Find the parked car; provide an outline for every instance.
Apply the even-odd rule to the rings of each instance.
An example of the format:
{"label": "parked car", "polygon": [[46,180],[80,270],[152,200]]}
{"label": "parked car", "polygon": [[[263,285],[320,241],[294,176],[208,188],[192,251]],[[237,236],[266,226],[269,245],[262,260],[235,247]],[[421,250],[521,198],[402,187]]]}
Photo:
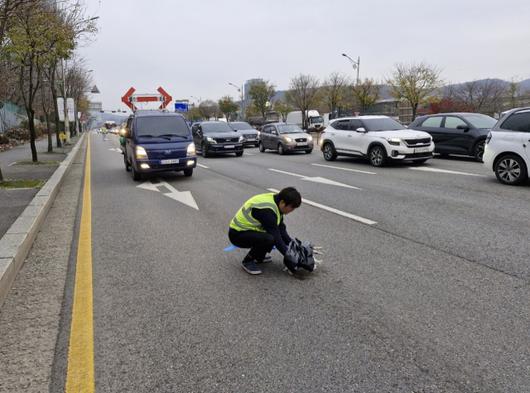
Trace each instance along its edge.
{"label": "parked car", "polygon": [[373,166],[379,167],[391,160],[401,161],[405,160],[423,163],[433,157],[434,144],[430,135],[426,132],[406,129],[398,122],[387,116],[359,116],[332,120],[329,126],[325,129],[320,138],[321,148],[325,160],[330,161],[334,160],[339,156],[353,156],[366,157]]}
{"label": "parked car", "polygon": [[193,138],[196,145],[200,150],[203,157],[207,157],[214,154],[219,154],[234,153],[238,157],[243,155],[243,145],[244,137],[230,127],[226,122],[216,121],[205,121],[203,122],[195,123],[192,127]]}
{"label": "parked car", "polygon": [[501,183],[511,185],[520,184],[528,179],[528,168],[530,168],[530,107],[513,109],[502,116],[492,129],[486,139],[486,144],[483,159],[484,165],[493,170],[497,178]]}
{"label": "parked car", "polygon": [[[306,110],[307,124],[307,131],[321,131],[324,127],[324,120],[317,110]],[[302,111],[294,111],[288,113],[286,119],[286,124],[295,124],[302,128]]]}
{"label": "parked car", "polygon": [[263,126],[260,134],[259,147],[260,152],[264,152],[268,149],[275,150],[282,155],[289,152],[299,151],[303,151],[308,154],[312,152],[313,148],[313,140],[312,136],[304,132],[301,128],[294,124],[278,123],[274,123]]}
{"label": "parked car", "polygon": [[197,160],[191,131],[183,116],[179,114],[155,110],[153,111],[139,111],[129,117],[124,135],[125,140],[124,155],[125,170],[130,171],[134,180],[140,180],[146,174],[170,171],[183,171],[185,176],[192,176]]}
{"label": "parked car", "polygon": [[475,113],[442,113],[438,114],[418,117],[409,126],[410,129],[425,131],[431,135],[435,144],[435,152],[443,155],[452,154],[466,155],[473,156],[478,161],[482,161],[486,137],[491,129],[496,123],[495,119],[486,115]]}
{"label": "parked car", "polygon": [[257,147],[259,143],[259,139],[258,138],[259,132],[249,124],[245,122],[229,122],[230,127],[236,131],[244,137],[243,146],[245,147],[250,146]]}

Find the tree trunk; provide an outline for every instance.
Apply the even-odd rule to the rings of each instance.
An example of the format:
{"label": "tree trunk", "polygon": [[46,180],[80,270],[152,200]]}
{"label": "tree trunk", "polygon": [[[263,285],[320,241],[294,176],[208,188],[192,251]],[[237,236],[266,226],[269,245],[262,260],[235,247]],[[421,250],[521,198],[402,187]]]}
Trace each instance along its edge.
{"label": "tree trunk", "polygon": [[47,148],[48,153],[52,153],[53,151],[53,145],[52,132],[50,120],[48,112],[47,114],[46,112],[45,116],[48,134],[48,150]]}
{"label": "tree trunk", "polygon": [[0,181],[3,181],[4,180],[3,175],[1,168],[0,166]]}
{"label": "tree trunk", "polygon": [[54,117],[56,137],[56,144],[59,149],[62,145],[61,141],[59,137],[60,128],[60,124],[58,108],[57,101],[57,91],[55,86],[56,78],[56,66],[50,68],[50,88],[52,95],[53,102],[54,108]]}
{"label": "tree trunk", "polygon": [[32,109],[27,109],[28,120],[30,135],[30,143],[32,155],[32,161],[37,163],[38,159],[35,141],[36,137],[34,118],[34,110]]}
{"label": "tree trunk", "polygon": [[412,121],[414,121],[416,117],[418,105],[418,103],[416,103],[412,105]]}

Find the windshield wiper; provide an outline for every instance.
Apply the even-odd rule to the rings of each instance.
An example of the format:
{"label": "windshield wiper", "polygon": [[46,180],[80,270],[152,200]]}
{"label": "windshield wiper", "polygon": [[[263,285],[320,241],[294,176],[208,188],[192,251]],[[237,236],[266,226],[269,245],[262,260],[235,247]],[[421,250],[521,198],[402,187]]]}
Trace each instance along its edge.
{"label": "windshield wiper", "polygon": [[162,137],[173,137],[173,136],[182,138],[186,138],[187,137],[182,135],[176,134],[162,134],[157,136]]}

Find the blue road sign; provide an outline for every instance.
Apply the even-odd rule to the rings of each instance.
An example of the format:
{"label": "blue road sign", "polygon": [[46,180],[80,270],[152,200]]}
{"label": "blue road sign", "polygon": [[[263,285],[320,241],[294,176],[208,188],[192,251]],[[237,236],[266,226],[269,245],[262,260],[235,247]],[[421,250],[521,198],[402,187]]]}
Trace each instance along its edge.
{"label": "blue road sign", "polygon": [[175,111],[182,112],[188,112],[188,110],[189,104],[186,102],[175,102]]}

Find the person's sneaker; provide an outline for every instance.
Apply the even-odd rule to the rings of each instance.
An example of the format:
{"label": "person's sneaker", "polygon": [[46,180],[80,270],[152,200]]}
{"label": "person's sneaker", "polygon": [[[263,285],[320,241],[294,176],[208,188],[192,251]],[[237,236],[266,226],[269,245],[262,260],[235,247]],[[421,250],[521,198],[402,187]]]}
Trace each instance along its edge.
{"label": "person's sneaker", "polygon": [[258,267],[256,261],[254,260],[246,260],[242,261],[242,266],[244,270],[248,273],[252,275],[257,275],[262,274],[262,270]]}
{"label": "person's sneaker", "polygon": [[271,263],[272,261],[272,257],[270,255],[266,255],[263,260],[259,261],[258,259],[257,263],[265,264],[267,263]]}

